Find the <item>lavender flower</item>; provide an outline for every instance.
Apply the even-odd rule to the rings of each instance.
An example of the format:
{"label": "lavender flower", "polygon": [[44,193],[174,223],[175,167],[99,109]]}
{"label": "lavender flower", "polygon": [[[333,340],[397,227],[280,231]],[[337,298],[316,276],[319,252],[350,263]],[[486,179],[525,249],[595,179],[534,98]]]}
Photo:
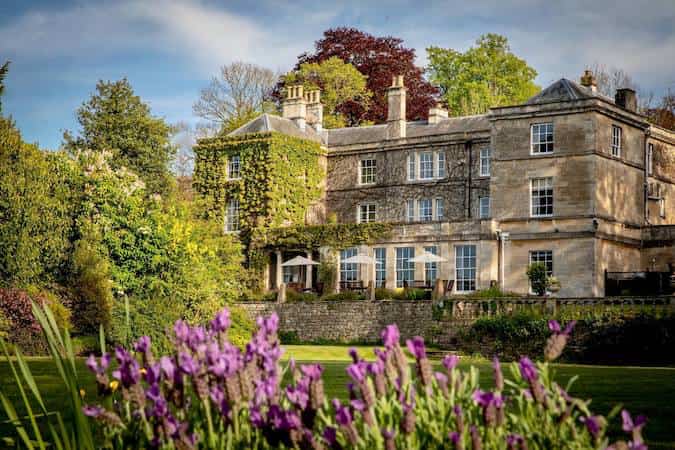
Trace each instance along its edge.
{"label": "lavender flower", "polygon": [[400,334],[397,325],[393,324],[391,325],[387,325],[381,334],[384,346],[389,349],[390,349],[398,345],[400,340]]}
{"label": "lavender flower", "polygon": [[217,313],[213,321],[211,321],[211,329],[215,332],[225,332],[231,326],[230,313],[226,308]]}
{"label": "lavender flower", "polygon": [[592,416],[586,417],[581,419],[582,423],[584,423],[587,429],[593,438],[594,440],[599,438],[601,432],[604,427],[605,419],[601,416]]}
{"label": "lavender flower", "polygon": [[538,403],[544,404],[546,399],[544,389],[541,383],[538,379],[538,375],[536,367],[528,357],[522,357],[519,363],[520,372],[523,379],[529,383],[531,394]]}
{"label": "lavender flower", "polygon": [[558,358],[567,344],[570,334],[576,323],[576,321],[570,321],[562,332],[561,329],[561,325],[555,320],[550,320],[548,324],[549,328],[553,333],[548,339],[544,351],[544,356],[547,361],[552,361]]}
{"label": "lavender flower", "polygon": [[481,450],[482,448],[482,442],[480,434],[477,427],[473,424],[470,428],[471,439],[472,443],[472,449],[475,450]]}
{"label": "lavender flower", "polygon": [[632,434],[632,441],[630,442],[631,448],[637,448],[644,445],[643,440],[641,433],[641,430],[647,421],[646,417],[641,415],[634,420],[633,419],[628,411],[624,409],[621,411],[622,423],[622,429],[627,433]]}
{"label": "lavender flower", "polygon": [[509,434],[506,441],[508,450],[527,449],[527,446],[525,440],[521,435],[515,434]]}
{"label": "lavender flower", "polygon": [[501,392],[504,388],[504,379],[503,374],[501,368],[500,361],[496,355],[493,360],[493,367],[495,382],[496,390]]}
{"label": "lavender flower", "polygon": [[443,358],[442,363],[448,372],[452,371],[457,365],[459,362],[459,358],[457,355],[451,354],[453,355],[447,355]]}
{"label": "lavender flower", "polygon": [[459,450],[463,450],[463,444],[462,442],[460,433],[459,433],[455,431],[449,433],[449,438],[451,442],[452,442],[455,449]]}

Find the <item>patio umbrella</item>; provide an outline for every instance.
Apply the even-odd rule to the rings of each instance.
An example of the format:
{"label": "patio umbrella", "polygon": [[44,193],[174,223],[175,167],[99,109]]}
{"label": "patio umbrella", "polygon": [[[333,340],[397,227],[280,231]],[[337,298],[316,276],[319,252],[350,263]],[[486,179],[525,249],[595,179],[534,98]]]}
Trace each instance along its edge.
{"label": "patio umbrella", "polygon": [[430,263],[445,262],[446,259],[437,255],[427,252],[425,252],[408,260],[411,262],[416,263]]}
{"label": "patio umbrella", "polygon": [[281,264],[282,267],[297,266],[304,266],[319,265],[319,263],[302,256],[297,256]]}

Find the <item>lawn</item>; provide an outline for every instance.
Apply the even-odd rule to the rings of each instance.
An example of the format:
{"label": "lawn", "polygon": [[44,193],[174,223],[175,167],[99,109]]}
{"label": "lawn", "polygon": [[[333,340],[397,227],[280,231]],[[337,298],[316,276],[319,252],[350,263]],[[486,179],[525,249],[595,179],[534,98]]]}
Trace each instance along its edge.
{"label": "lawn", "polygon": [[[580,376],[572,390],[572,394],[579,397],[593,399],[592,410],[597,413],[605,414],[616,404],[620,403],[635,414],[645,414],[649,419],[645,434],[652,448],[675,448],[675,368],[612,367],[600,366],[556,365],[556,371],[559,382],[566,383],[569,378],[575,375]],[[347,355],[348,347],[336,346],[287,346],[285,359],[291,356],[300,361],[320,362],[325,368],[324,380],[327,396],[345,398],[348,379],[344,369],[350,360]],[[50,410],[62,410],[66,394],[63,390],[50,359],[46,358],[31,358],[30,366]],[[0,360],[0,385],[15,403],[19,403],[19,395],[13,387],[8,363],[4,360]],[[481,385],[490,385],[492,381],[490,363],[484,360],[462,361],[460,366],[465,368],[471,363],[480,369]],[[94,381],[84,366],[84,360],[79,360],[79,372],[84,375],[87,397],[95,392]],[[364,356],[372,358],[372,349],[364,347],[358,350]],[[8,429],[3,425],[0,429],[0,436]]]}

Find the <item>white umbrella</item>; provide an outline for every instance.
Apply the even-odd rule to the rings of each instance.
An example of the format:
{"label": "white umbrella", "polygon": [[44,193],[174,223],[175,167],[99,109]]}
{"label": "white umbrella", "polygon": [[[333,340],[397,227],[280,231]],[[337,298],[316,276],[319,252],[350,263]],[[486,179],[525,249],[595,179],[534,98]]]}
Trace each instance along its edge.
{"label": "white umbrella", "polygon": [[304,266],[319,265],[319,263],[302,256],[297,256],[281,264],[282,267],[297,266]]}
{"label": "white umbrella", "polygon": [[360,254],[358,254],[344,259],[339,262],[345,263],[352,264],[373,264],[375,263],[375,259],[369,256]]}
{"label": "white umbrella", "polygon": [[442,262],[446,261],[446,259],[437,255],[427,252],[425,252],[420,255],[409,259],[410,262],[417,263],[433,263]]}

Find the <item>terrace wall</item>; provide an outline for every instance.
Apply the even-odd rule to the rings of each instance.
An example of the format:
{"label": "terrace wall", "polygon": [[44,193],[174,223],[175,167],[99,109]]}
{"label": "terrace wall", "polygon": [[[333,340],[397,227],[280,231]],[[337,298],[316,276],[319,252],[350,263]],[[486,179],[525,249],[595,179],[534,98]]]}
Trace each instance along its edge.
{"label": "terrace wall", "polygon": [[238,303],[252,318],[277,312],[280,318],[280,332],[282,336],[292,337],[303,342],[379,342],[381,330],[388,324],[397,323],[403,339],[418,335],[423,336],[428,343],[448,348],[459,331],[479,318],[525,310],[537,309],[547,314],[582,308],[622,309],[638,306],[671,309],[675,308],[675,297],[624,297],[590,298],[511,298],[489,299],[446,300],[444,304],[437,304],[427,301],[324,301],[287,303],[261,302],[242,302]]}

